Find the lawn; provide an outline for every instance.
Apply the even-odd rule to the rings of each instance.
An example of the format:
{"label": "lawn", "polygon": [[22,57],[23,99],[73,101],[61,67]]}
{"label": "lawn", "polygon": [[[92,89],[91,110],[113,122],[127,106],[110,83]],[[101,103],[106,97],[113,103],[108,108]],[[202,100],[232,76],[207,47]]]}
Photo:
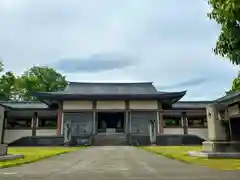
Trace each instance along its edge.
{"label": "lawn", "polygon": [[189,150],[190,151],[199,151],[201,150],[201,146],[155,146],[151,147],[141,147],[148,151],[150,151],[159,155],[162,155],[166,157],[182,161],[186,163],[190,163],[199,165],[207,167],[214,168],[220,170],[240,170],[240,159],[209,159],[201,157],[192,157],[187,154]]}
{"label": "lawn", "polygon": [[13,160],[0,161],[0,168],[5,168],[14,166],[18,166],[24,164],[34,162],[47,158],[65,153],[72,152],[80,149],[84,147],[9,147],[8,149],[8,153],[11,154],[23,154],[24,156],[24,158]]}

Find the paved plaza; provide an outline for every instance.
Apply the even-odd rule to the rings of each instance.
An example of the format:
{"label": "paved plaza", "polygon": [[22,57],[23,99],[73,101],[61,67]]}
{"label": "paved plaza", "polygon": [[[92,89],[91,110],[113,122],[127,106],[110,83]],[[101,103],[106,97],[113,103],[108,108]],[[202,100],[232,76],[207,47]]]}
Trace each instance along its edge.
{"label": "paved plaza", "polygon": [[219,171],[194,165],[187,164],[174,160],[152,154],[144,150],[138,148],[127,146],[101,146],[97,147],[91,147],[86,149],[71,153],[58,156],[34,163],[28,164],[18,167],[9,168],[0,170],[0,179],[9,180],[23,179],[24,180],[38,180],[42,179],[47,180],[79,180],[77,179],[89,180],[163,180],[215,180],[213,179],[224,180],[239,179],[240,171]]}

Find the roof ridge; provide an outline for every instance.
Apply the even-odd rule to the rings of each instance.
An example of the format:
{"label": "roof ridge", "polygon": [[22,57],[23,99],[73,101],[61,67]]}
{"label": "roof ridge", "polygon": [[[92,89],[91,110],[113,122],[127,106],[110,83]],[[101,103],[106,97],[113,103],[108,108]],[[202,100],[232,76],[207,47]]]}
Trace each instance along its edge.
{"label": "roof ridge", "polygon": [[209,103],[214,102],[210,100],[208,101],[179,101],[176,103]]}
{"label": "roof ridge", "polygon": [[139,84],[153,84],[153,82],[76,82],[70,81],[67,83],[72,84],[109,84],[107,85],[115,84],[113,85],[118,84],[134,84],[132,85]]}

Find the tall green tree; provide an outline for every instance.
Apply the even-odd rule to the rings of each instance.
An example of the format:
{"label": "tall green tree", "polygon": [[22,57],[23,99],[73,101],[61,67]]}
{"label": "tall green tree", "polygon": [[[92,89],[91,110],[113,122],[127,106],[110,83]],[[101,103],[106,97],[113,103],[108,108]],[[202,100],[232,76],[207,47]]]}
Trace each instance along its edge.
{"label": "tall green tree", "polygon": [[240,63],[240,0],[208,0],[208,2],[212,8],[210,13],[208,15],[209,18],[214,20],[219,24],[221,25],[221,32],[216,43],[216,46],[214,50],[215,54],[219,55],[228,59],[234,64],[239,65]]}
{"label": "tall green tree", "polygon": [[232,86],[230,90],[226,92],[226,95],[231,94],[231,93],[240,91],[240,72],[239,72],[237,77],[233,79],[235,80],[232,81]]}
{"label": "tall green tree", "polygon": [[17,81],[15,74],[10,71],[3,73],[4,69],[4,66],[2,60],[0,60],[0,74],[1,72],[0,81],[0,100],[5,101],[7,101],[15,98],[16,92],[16,85],[15,87],[16,79]]}
{"label": "tall green tree", "polygon": [[5,73],[0,77],[0,100],[8,101],[9,100],[15,99],[16,93],[16,85],[15,87],[17,79],[15,75],[11,72],[10,71]]}
{"label": "tall green tree", "polygon": [[4,68],[3,63],[0,58],[0,73],[3,72],[4,69],[3,66]]}
{"label": "tall green tree", "polygon": [[35,97],[32,96],[32,93],[37,91],[42,92],[52,92],[57,91],[64,90],[67,85],[66,77],[62,75],[55,70],[55,69],[43,66],[42,67],[38,66],[33,66],[33,67],[23,73],[21,77],[19,78],[18,83],[18,89],[21,90],[21,95],[22,99],[27,100],[35,100]]}

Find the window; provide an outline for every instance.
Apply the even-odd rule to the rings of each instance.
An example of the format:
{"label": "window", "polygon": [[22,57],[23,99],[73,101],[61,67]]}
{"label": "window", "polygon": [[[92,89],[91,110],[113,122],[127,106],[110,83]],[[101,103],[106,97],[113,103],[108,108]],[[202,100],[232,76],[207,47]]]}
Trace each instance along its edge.
{"label": "window", "polygon": [[31,124],[32,120],[31,118],[17,118],[19,119],[8,118],[7,120],[7,124],[6,129],[29,129],[31,128]]}
{"label": "window", "polygon": [[201,119],[189,119],[188,122],[188,127],[191,128],[202,128],[206,127],[207,124],[205,120],[203,118]]}
{"label": "window", "polygon": [[49,129],[56,129],[57,127],[57,117],[51,117],[53,118],[49,117],[50,118],[46,117],[48,118],[38,118],[38,128]]}
{"label": "window", "polygon": [[180,128],[181,126],[181,119],[164,119],[165,124],[164,122],[165,126],[163,127],[169,128],[167,127],[171,128],[175,128],[173,127]]}

